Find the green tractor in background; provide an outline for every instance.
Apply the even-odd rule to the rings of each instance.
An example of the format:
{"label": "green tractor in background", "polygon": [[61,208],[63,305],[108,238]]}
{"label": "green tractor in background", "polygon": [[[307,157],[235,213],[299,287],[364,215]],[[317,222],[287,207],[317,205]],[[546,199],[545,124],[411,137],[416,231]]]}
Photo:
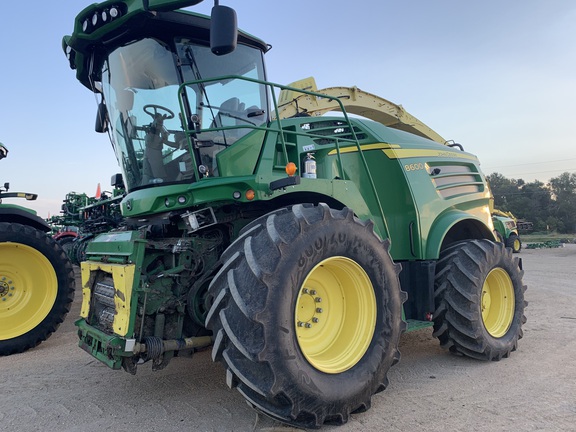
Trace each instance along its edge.
{"label": "green tractor in background", "polygon": [[64,250],[67,255],[71,258],[71,250],[73,246],[73,242],[78,238],[79,232],[79,225],[81,224],[82,216],[81,208],[89,203],[89,197],[84,193],[77,193],[72,191],[67,193],[61,207],[61,214],[52,216],[46,220],[51,228],[52,236]]}
{"label": "green tractor in background", "polygon": [[[237,29],[235,11],[216,2],[211,18],[178,8],[196,5],[200,0],[111,0],[89,6],[78,14],[72,35],[63,37],[63,49],[78,80],[100,99],[95,130],[109,133],[128,192],[121,203],[124,226],[96,236],[88,245],[81,267],[83,299],[78,327],[79,347],[111,368],[135,373],[142,363],[149,362],[154,370],[165,368],[176,354],[212,345],[212,359],[224,364],[227,385],[238,390],[253,408],[275,419],[300,427],[320,428],[325,422],[340,424],[370,407],[372,395],[387,388],[389,368],[400,360],[398,346],[401,332],[431,327],[442,345],[452,352],[487,361],[508,357],[521,339],[525,307],[522,262],[494,238],[489,206],[491,195],[477,157],[439,136],[395,104],[354,88],[317,90],[300,82],[291,87],[267,82],[263,58],[271,45]],[[342,115],[321,115],[328,105]],[[351,118],[347,112],[362,114],[365,118]]]}
{"label": "green tractor in background", "polygon": [[[63,321],[73,301],[75,284],[73,269],[66,255],[57,242],[47,234],[50,230],[49,225],[32,210],[17,205],[2,203],[5,198],[23,198],[34,201],[37,197],[35,193],[9,192],[9,184],[4,182],[4,187],[0,189],[0,356],[20,353],[34,347],[49,337]],[[8,155],[8,150],[0,142],[0,160]]]}
{"label": "green tractor in background", "polygon": [[514,253],[519,253],[522,247],[522,243],[520,238],[519,229],[517,225],[516,218],[510,213],[506,213],[495,209],[492,213],[492,219],[494,226],[495,234],[498,240],[506,245],[506,247],[511,248]]}
{"label": "green tractor in background", "polygon": [[99,183],[95,197],[90,197],[84,193],[69,192],[63,201],[61,215],[51,217],[48,221],[52,228],[54,238],[65,250],[74,265],[78,265],[85,259],[85,250],[88,244],[96,235],[119,227],[123,220],[120,209],[120,202],[125,194],[125,190],[121,174],[115,174],[111,179],[112,191],[101,191]]}

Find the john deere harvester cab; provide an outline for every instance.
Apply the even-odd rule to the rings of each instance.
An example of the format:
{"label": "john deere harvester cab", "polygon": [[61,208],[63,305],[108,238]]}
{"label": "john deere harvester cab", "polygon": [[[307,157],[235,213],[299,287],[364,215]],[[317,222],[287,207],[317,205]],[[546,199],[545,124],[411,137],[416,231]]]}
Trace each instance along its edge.
{"label": "john deere harvester cab", "polygon": [[[64,319],[70,308],[74,295],[74,280],[73,269],[64,252],[51,237],[46,234],[51,230],[48,224],[30,209],[3,201],[12,198],[37,199],[37,194],[18,192],[10,192],[8,182],[0,190],[0,356],[20,353],[38,345],[52,334]],[[8,155],[8,149],[0,143],[0,160]]]}
{"label": "john deere harvester cab", "polygon": [[[321,91],[306,85],[284,86],[267,82],[263,58],[270,45],[237,29],[234,10],[215,4],[211,18],[180,9],[200,2],[181,0],[112,0],[87,7],[77,16],[73,34],[64,38],[62,46],[79,81],[100,98],[95,130],[109,133],[128,190],[120,205],[125,225],[96,237],[88,246],[82,268],[83,302],[78,326],[81,348],[110,367],[135,373],[141,363],[150,362],[153,369],[162,369],[178,353],[212,345],[212,358],[225,366],[228,386],[238,389],[253,408],[281,421],[301,427],[320,427],[324,422],[345,423],[351,414],[369,408],[372,395],[386,387],[388,369],[399,360],[398,342],[402,331],[434,326],[434,333],[449,350],[484,360],[500,360],[516,348],[524,318],[524,289],[520,264],[503,245],[495,242],[489,207],[490,194],[476,156],[451,143],[384,98],[371,103],[366,92]],[[371,104],[371,119],[348,117],[347,107],[354,111]],[[320,115],[326,106],[342,115]]]}

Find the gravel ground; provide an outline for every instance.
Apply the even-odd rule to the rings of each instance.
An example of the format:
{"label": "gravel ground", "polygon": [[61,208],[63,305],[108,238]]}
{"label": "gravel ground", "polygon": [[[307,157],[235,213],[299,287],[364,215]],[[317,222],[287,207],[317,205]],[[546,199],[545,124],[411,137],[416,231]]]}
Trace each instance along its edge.
{"label": "gravel ground", "polygon": [[[451,355],[441,348],[428,329],[405,334],[401,341],[402,361],[389,372],[390,384],[387,390],[373,397],[371,410],[354,416],[342,427],[326,426],[323,431],[489,431],[576,431],[576,244],[557,249],[523,250],[519,255],[524,262],[528,321],[518,350],[508,359],[487,363]],[[282,432],[297,431],[257,414],[247,406],[240,394],[227,388],[223,368],[211,362],[209,351],[196,353],[193,358],[175,358],[165,370],[153,373],[147,365],[140,366],[137,376],[109,369],[78,348],[73,322],[79,313],[81,294],[77,283],[77,296],[71,312],[59,330],[46,342],[26,353],[0,358],[0,431],[83,431],[122,430],[155,431],[161,430]]]}

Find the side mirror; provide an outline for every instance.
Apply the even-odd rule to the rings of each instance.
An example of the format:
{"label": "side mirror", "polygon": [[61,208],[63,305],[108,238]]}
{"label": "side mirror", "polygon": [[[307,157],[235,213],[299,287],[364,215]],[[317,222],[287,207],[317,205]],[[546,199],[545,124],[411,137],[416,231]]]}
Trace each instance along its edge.
{"label": "side mirror", "polygon": [[111,178],[111,186],[118,188],[124,188],[124,184],[122,174],[118,173],[116,174],[114,174]]}
{"label": "side mirror", "polygon": [[216,4],[212,9],[211,16],[210,41],[211,51],[217,55],[224,55],[233,52],[236,48],[238,31],[236,14],[235,10],[229,7]]}
{"label": "side mirror", "polygon": [[95,126],[95,131],[99,133],[105,133],[108,129],[108,120],[107,122],[108,115],[106,105],[101,101],[98,106],[96,119]]}

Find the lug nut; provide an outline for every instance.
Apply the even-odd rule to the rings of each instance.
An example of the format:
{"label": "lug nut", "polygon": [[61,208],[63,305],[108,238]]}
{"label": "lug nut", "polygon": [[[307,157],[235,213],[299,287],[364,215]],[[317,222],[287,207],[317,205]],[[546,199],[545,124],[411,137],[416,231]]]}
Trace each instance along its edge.
{"label": "lug nut", "polygon": [[300,321],[299,320],[297,324],[298,326],[299,327],[303,327],[304,325],[304,323]]}
{"label": "lug nut", "polygon": [[316,297],[315,300],[315,302],[319,303],[323,300],[319,297]]}
{"label": "lug nut", "polygon": [[316,295],[317,294],[316,290],[311,290],[310,293],[312,295]]}
{"label": "lug nut", "polygon": [[305,326],[306,328],[310,328],[313,326],[309,323],[306,323]]}
{"label": "lug nut", "polygon": [[321,308],[316,308],[316,312],[318,313],[322,313],[323,311],[323,309]]}
{"label": "lug nut", "polygon": [[313,317],[312,320],[314,323],[318,323],[319,321],[319,319],[315,317]]}
{"label": "lug nut", "polygon": [[310,291],[306,288],[304,288],[302,292],[305,294],[308,294],[309,292]]}

